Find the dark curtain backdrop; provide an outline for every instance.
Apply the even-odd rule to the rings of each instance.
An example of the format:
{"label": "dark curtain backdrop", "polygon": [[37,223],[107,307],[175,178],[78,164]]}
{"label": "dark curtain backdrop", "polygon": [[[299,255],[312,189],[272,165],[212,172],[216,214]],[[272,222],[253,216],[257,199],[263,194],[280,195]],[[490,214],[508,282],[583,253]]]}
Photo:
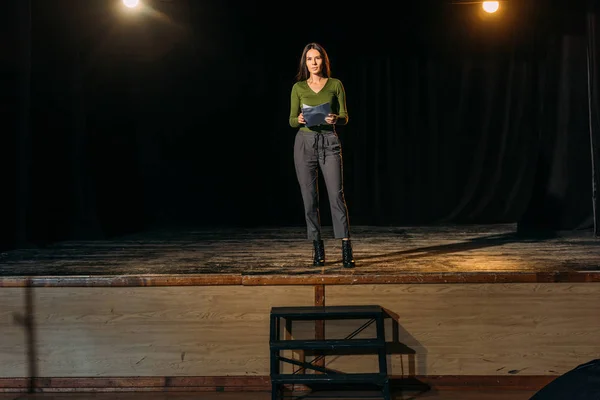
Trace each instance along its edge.
{"label": "dark curtain backdrop", "polygon": [[539,118],[540,139],[535,148],[535,163],[532,169],[535,173],[530,200],[520,219],[520,230],[524,232],[531,231],[546,231],[591,228],[594,224],[593,218],[592,169],[591,145],[588,118],[588,105],[586,55],[586,38],[582,36],[567,36],[556,42],[548,54],[556,62],[547,64],[539,78],[541,84],[546,87],[545,94],[539,101]]}
{"label": "dark curtain backdrop", "polygon": [[[42,244],[64,239],[101,238],[157,227],[303,226],[302,205],[291,156],[295,131],[288,126],[289,96],[302,46],[311,40],[323,43],[330,53],[334,75],[345,82],[351,123],[339,129],[343,145],[345,184],[351,222],[355,225],[389,225],[517,222],[522,231],[588,229],[593,225],[591,154],[588,124],[585,13],[536,7],[536,1],[522,2],[495,20],[487,19],[473,7],[425,0],[401,15],[350,6],[339,11],[331,22],[299,29],[289,22],[289,10],[277,10],[260,2],[157,2],[155,13],[141,20],[122,16],[102,2],[32,1],[30,32],[21,24],[27,13],[22,0],[10,0],[14,45],[6,52],[4,81],[11,92],[3,142],[10,146],[4,171],[6,184],[2,249]],[[330,224],[326,192],[322,189],[322,222]],[[31,33],[31,62],[23,48]]]}
{"label": "dark curtain backdrop", "polygon": [[361,71],[348,84],[361,94],[350,102],[350,107],[356,111],[351,133],[345,139],[350,159],[351,198],[355,199],[358,220],[376,224],[429,223],[434,221],[490,223],[517,221],[528,201],[535,162],[532,156],[538,144],[538,133],[534,129],[536,89],[532,82],[535,65],[529,61],[516,59],[512,56],[485,55],[477,59],[442,60],[424,56],[405,57],[401,55],[372,61],[367,65],[360,65]]}
{"label": "dark curtain backdrop", "polygon": [[355,111],[352,126],[347,128],[344,137],[350,157],[349,186],[358,219],[363,223],[388,224],[446,222],[487,223],[516,221],[555,230],[589,227],[592,222],[592,187],[590,146],[588,124],[585,36],[563,36],[548,40],[542,52],[524,54],[518,51],[496,52],[492,49],[473,56],[449,57],[392,55],[354,65],[357,69],[347,80],[350,91],[349,108]]}

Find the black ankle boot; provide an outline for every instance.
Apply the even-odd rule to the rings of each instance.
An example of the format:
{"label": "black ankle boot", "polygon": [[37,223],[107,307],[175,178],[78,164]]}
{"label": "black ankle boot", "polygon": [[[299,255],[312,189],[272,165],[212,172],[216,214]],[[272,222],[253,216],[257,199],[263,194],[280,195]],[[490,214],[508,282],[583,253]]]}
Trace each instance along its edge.
{"label": "black ankle boot", "polygon": [[324,244],[323,240],[315,240],[314,242],[313,240],[314,248],[314,257],[313,266],[324,266],[325,264],[325,253]]}
{"label": "black ankle boot", "polygon": [[353,257],[352,246],[350,240],[342,240],[342,249],[343,267],[346,268],[352,268],[355,266],[355,262]]}

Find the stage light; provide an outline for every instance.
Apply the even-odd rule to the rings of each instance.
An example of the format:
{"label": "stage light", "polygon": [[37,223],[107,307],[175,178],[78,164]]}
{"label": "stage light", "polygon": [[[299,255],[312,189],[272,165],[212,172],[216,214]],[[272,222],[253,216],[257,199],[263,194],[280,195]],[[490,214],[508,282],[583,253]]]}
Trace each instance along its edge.
{"label": "stage light", "polygon": [[493,13],[497,11],[499,8],[499,1],[483,1],[482,6],[484,10],[485,11],[489,13]]}
{"label": "stage light", "polygon": [[139,0],[123,0],[123,4],[127,7],[130,8],[134,8],[138,6],[139,4]]}

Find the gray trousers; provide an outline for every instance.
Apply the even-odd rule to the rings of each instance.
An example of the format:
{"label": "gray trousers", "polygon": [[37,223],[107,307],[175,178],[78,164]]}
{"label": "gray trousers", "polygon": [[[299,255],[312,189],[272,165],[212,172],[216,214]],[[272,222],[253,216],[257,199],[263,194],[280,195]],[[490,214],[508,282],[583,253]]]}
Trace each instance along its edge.
{"label": "gray trousers", "polygon": [[307,235],[309,240],[321,240],[321,226],[319,208],[318,171],[321,170],[326,186],[331,212],[333,228],[335,238],[349,238],[349,218],[343,190],[343,164],[340,140],[335,132],[329,132],[319,133],[298,131],[295,138],[294,149],[294,160],[296,172],[303,200],[307,229]]}

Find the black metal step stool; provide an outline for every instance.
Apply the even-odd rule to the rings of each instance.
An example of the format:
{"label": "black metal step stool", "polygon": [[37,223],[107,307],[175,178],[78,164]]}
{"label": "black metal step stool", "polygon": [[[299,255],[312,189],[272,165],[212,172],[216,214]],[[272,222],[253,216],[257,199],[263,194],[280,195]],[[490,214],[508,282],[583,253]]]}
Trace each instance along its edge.
{"label": "black metal step stool", "polygon": [[[283,384],[321,384],[325,383],[340,384],[368,384],[375,385],[380,388],[383,399],[387,400],[391,399],[386,357],[385,330],[384,321],[387,315],[381,306],[373,305],[365,306],[311,306],[289,307],[272,307],[270,317],[270,374],[272,386],[272,400],[277,400],[281,399]],[[294,321],[358,320],[362,319],[369,320],[368,324],[376,322],[376,337],[371,339],[354,339],[350,338],[329,340],[281,340],[282,319],[290,323]],[[281,350],[305,350],[318,352],[322,354],[342,354],[358,350],[362,353],[378,354],[379,371],[374,373],[343,373],[302,361],[294,360],[280,355]],[[282,361],[307,369],[317,371],[322,374],[281,374],[280,365]]]}

